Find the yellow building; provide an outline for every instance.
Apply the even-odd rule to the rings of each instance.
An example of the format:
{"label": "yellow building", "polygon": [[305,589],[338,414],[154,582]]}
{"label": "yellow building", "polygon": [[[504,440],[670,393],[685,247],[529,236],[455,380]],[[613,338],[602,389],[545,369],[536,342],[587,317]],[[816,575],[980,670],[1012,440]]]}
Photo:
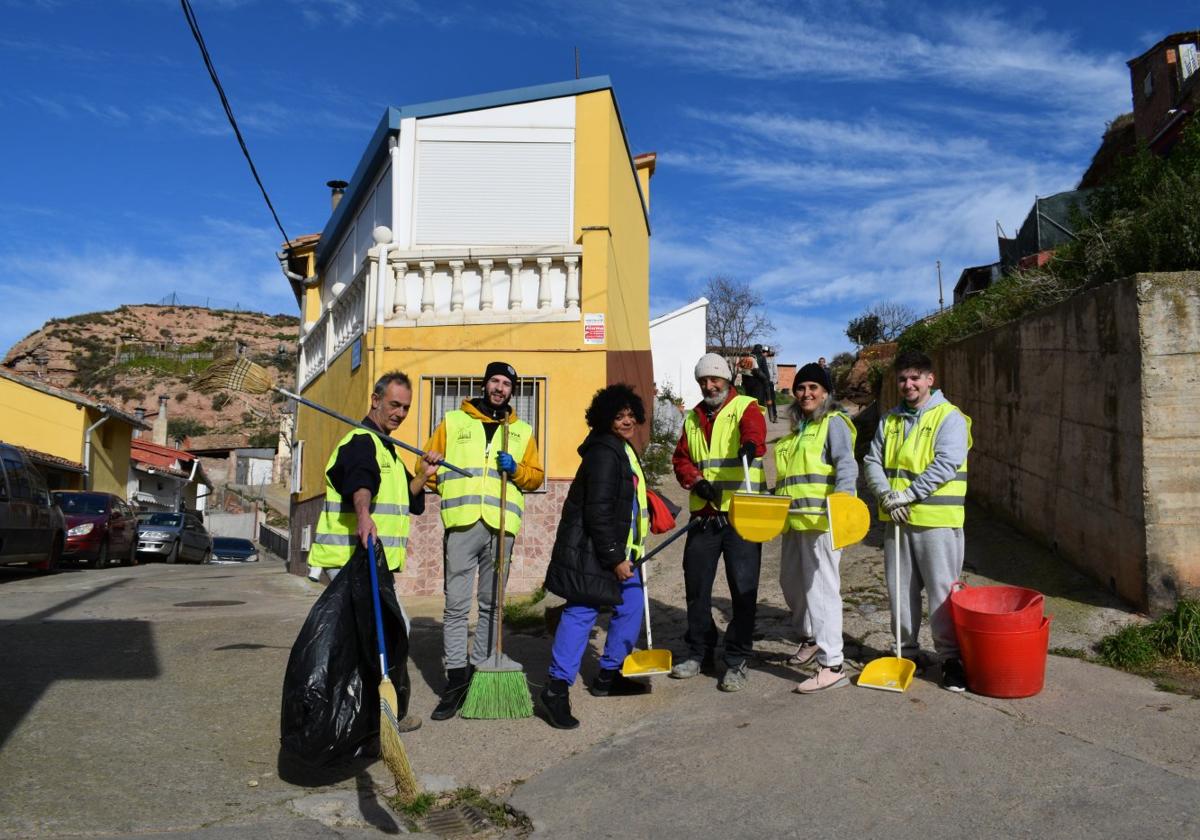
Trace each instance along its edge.
{"label": "yellow building", "polygon": [[[547,487],[528,497],[524,525],[514,553],[513,590],[532,589],[541,582],[565,492],[579,463],[576,448],[586,434],[584,411],[595,390],[615,381],[629,382],[653,405],[653,381],[649,337],[649,186],[655,155],[631,156],[609,79],[598,77],[387,110],[316,245],[300,240],[283,259],[303,310],[297,385],[306,398],[357,418],[365,414],[373,381],[386,370],[403,369],[414,381],[414,408],[398,435],[420,446],[445,413],[479,392],[482,371],[495,358],[511,362],[521,378],[513,401],[518,415],[532,424],[546,465]],[[301,406],[297,420],[292,529],[292,567],[301,570],[324,489],[323,466],[347,427]],[[409,563],[399,585],[410,594],[441,591],[441,528],[435,505],[415,521]]]}
{"label": "yellow building", "polygon": [[0,440],[24,448],[45,476],[50,489],[88,489],[114,493],[124,500],[130,462],[130,443],[134,429],[150,430],[150,426],[131,415],[82,394],[22,376],[0,366]]}

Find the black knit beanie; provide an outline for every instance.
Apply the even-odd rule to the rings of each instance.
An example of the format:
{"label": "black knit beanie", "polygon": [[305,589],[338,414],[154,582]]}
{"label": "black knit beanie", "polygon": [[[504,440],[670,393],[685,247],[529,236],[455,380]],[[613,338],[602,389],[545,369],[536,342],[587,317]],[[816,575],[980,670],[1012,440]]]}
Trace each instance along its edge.
{"label": "black knit beanie", "polygon": [[832,393],[833,389],[830,377],[826,369],[816,363],[811,362],[801,367],[794,376],[792,385],[793,391],[801,382],[813,382],[822,385],[828,393]]}
{"label": "black knit beanie", "polygon": [[485,385],[491,377],[498,375],[504,376],[509,379],[511,384],[515,387],[517,380],[517,375],[515,369],[511,365],[506,362],[500,361],[494,361],[489,363],[483,376],[483,381]]}

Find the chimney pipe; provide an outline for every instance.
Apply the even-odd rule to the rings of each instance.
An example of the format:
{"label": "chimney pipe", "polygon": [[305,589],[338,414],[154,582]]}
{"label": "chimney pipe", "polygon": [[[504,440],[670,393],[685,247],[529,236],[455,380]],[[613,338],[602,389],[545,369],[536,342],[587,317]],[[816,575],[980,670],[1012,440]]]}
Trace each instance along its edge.
{"label": "chimney pipe", "polygon": [[168,412],[168,396],[160,394],[159,399],[159,408],[153,424],[153,442],[158,445],[167,446]]}
{"label": "chimney pipe", "polygon": [[[145,418],[145,409],[142,407],[135,407],[134,412],[135,418],[139,421],[144,422]],[[140,438],[141,434],[143,430],[139,428],[135,428],[132,434],[133,438]]]}
{"label": "chimney pipe", "polygon": [[336,210],[344,195],[348,182],[341,180],[331,180],[326,182],[326,186],[330,188],[331,192],[331,210]]}

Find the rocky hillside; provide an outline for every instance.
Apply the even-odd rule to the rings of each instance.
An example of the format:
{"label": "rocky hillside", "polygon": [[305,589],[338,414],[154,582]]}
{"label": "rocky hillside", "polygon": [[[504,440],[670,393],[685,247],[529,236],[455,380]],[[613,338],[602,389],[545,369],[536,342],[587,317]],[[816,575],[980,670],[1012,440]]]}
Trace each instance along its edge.
{"label": "rocky hillside", "polygon": [[16,372],[80,391],[130,412],[142,407],[149,416],[158,411],[159,396],[167,396],[167,410],[172,437],[216,433],[241,433],[255,437],[255,444],[274,447],[282,398],[239,394],[204,395],[193,391],[188,380],[217,358],[240,352],[273,371],[282,386],[293,387],[298,319],[292,316],[180,306],[139,305],[51,320],[11,348],[2,363]]}

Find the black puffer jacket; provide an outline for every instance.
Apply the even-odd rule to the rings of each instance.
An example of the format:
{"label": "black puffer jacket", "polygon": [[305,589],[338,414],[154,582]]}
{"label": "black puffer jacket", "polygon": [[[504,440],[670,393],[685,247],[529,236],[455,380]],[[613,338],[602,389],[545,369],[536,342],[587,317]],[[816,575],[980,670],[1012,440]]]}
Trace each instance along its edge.
{"label": "black puffer jacket", "polygon": [[620,584],[611,570],[626,558],[625,547],[632,520],[635,490],[634,475],[622,440],[609,431],[590,433],[578,450],[582,459],[563,507],[545,583],[545,588],[570,602],[594,606],[613,606],[622,603]]}

